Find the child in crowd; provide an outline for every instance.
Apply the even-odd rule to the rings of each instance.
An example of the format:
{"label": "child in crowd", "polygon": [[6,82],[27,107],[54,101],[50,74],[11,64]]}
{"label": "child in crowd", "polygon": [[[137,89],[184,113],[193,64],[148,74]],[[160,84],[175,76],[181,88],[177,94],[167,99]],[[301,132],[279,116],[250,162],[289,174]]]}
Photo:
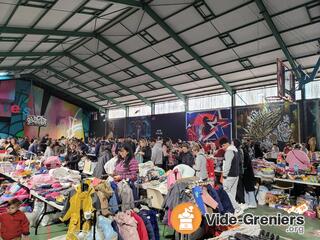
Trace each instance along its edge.
{"label": "child in crowd", "polygon": [[0,224],[1,234],[0,239],[7,240],[20,240],[22,239],[27,240],[31,239],[28,237],[29,233],[29,222],[25,214],[19,210],[21,203],[18,199],[13,199],[8,202],[8,207],[7,212],[0,214]]}

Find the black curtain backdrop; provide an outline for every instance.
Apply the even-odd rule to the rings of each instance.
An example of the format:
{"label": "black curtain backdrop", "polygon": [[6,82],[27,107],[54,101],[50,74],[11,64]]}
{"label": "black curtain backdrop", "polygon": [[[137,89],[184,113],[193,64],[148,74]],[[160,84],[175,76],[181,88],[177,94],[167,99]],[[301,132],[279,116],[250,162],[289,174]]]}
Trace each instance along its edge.
{"label": "black curtain backdrop", "polygon": [[180,112],[182,113],[174,113],[157,115],[151,116],[151,135],[152,137],[156,137],[157,135],[161,135],[164,137],[169,137],[174,141],[179,140],[177,139],[186,140],[186,132],[185,127],[186,121],[185,116],[185,112]]}

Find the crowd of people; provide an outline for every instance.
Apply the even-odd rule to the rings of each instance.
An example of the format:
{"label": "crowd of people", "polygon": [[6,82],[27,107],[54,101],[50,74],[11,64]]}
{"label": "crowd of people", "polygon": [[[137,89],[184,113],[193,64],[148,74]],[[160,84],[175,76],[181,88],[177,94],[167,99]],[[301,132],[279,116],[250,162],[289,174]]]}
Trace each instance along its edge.
{"label": "crowd of people", "polygon": [[[195,170],[195,175],[204,180],[208,178],[207,165],[207,158],[212,157],[223,159],[223,168],[221,181],[226,191],[230,196],[234,203],[235,209],[241,212],[241,206],[245,203],[252,208],[256,207],[256,203],[254,193],[255,178],[251,164],[251,160],[257,158],[262,158],[266,150],[259,144],[248,140],[240,142],[237,138],[230,142],[225,138],[220,139],[220,141],[213,142],[207,141],[203,143],[197,142],[186,142],[179,140],[175,142],[168,138],[157,137],[156,139],[140,139],[138,140],[130,138],[108,139],[104,137],[88,139],[87,144],[81,139],[73,138],[69,139],[62,137],[59,139],[52,139],[48,134],[39,139],[18,138],[2,139],[0,143],[0,150],[5,150],[12,155],[18,155],[20,151],[24,151],[30,154],[41,154],[44,160],[52,156],[59,156],[63,161],[63,165],[73,170],[79,170],[79,163],[83,156],[89,155],[94,157],[97,163],[93,175],[96,177],[100,177],[106,174],[106,170],[111,163],[115,164],[111,175],[117,180],[126,179],[137,180],[138,172],[138,164],[152,161],[154,165],[167,171],[181,164],[191,167]],[[285,147],[284,151],[288,151],[299,148],[303,149],[303,146],[292,144]],[[275,144],[270,151],[275,157],[280,150]]]}

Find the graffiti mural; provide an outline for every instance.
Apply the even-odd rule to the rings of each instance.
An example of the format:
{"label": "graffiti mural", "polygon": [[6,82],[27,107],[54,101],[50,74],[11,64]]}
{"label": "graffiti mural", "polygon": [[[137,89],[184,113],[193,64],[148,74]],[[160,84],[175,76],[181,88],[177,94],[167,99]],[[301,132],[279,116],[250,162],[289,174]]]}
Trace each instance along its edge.
{"label": "graffiti mural", "polygon": [[186,125],[187,141],[204,141],[209,140],[214,141],[217,143],[220,138],[224,137],[231,138],[231,111],[228,109],[221,109],[223,110],[218,110],[203,112],[190,112],[186,113]]}
{"label": "graffiti mural", "polygon": [[298,107],[296,104],[282,103],[270,103],[270,104],[250,106],[248,107],[240,107],[236,109],[236,136],[241,139],[247,136],[255,140],[263,142],[266,147],[270,147],[274,143],[286,143],[292,141],[299,141],[298,112]]}

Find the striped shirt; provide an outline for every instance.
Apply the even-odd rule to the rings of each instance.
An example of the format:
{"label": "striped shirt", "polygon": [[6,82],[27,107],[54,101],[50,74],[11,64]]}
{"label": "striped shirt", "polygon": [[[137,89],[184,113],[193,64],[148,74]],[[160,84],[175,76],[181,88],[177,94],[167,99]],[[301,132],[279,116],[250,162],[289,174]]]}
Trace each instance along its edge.
{"label": "striped shirt", "polygon": [[129,163],[129,164],[127,169],[124,164],[124,160],[116,164],[115,171],[115,175],[117,175],[121,176],[122,179],[129,179],[133,180],[137,179],[138,171],[138,161],[134,158],[132,158]]}

